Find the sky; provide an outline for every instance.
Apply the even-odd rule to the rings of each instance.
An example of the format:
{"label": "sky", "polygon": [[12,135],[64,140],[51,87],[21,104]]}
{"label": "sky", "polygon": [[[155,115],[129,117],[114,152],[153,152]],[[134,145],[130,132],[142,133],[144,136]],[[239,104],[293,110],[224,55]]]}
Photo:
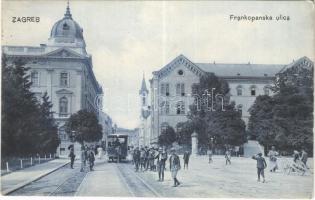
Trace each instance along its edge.
{"label": "sky", "polygon": [[[144,73],[149,88],[148,80],[152,77],[152,72],[158,70],[167,64],[178,55],[182,54],[194,62],[203,63],[241,63],[270,64],[287,64],[303,56],[307,56],[314,61],[314,4],[307,1],[281,1],[277,2],[263,1],[175,1],[168,2],[160,1],[103,1],[71,0],[70,7],[73,19],[82,27],[88,53],[92,55],[94,73],[104,92],[104,111],[109,114],[118,126],[126,128],[135,128],[139,125],[140,107],[139,91]],[[42,43],[47,43],[51,29],[55,22],[62,18],[65,12],[67,2],[43,0],[23,1],[2,1],[2,45],[23,45],[38,46]],[[230,15],[239,16],[273,16],[273,21],[239,21],[230,19]],[[12,23],[12,17],[33,17],[40,17],[40,23]],[[289,16],[290,20],[276,20],[276,16]]]}

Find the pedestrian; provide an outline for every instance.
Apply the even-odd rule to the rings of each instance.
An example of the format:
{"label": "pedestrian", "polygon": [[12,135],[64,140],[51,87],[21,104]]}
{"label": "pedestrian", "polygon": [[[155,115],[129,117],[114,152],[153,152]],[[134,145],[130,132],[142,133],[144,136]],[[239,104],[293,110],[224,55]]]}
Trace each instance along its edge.
{"label": "pedestrian", "polygon": [[89,162],[90,171],[93,171],[94,163],[95,159],[95,155],[92,149],[91,149],[88,154],[88,158]]}
{"label": "pedestrian", "polygon": [[180,185],[180,183],[177,178],[177,174],[178,172],[181,168],[179,156],[177,155],[174,148],[171,148],[171,155],[169,160],[170,164],[170,169],[172,177],[174,181],[174,183],[173,187],[178,187],[176,186]]}
{"label": "pedestrian", "polygon": [[145,151],[143,147],[140,152],[140,166],[142,172],[145,168]]}
{"label": "pedestrian", "polygon": [[185,151],[183,156],[184,164],[184,170],[185,168],[188,169],[188,165],[190,156],[190,152],[189,151]]}
{"label": "pedestrian", "polygon": [[140,160],[140,152],[139,147],[136,147],[135,151],[134,149],[133,158],[135,166],[135,171],[138,172],[140,163],[141,158]]}
{"label": "pedestrian", "polygon": [[228,149],[225,153],[226,165],[230,164],[231,166],[231,153]]}
{"label": "pedestrian", "polygon": [[149,154],[150,154],[148,146],[145,146],[145,157],[144,158],[145,162],[144,160],[145,164],[145,171],[147,171],[149,167]]}
{"label": "pedestrian", "polygon": [[164,176],[165,164],[167,159],[167,155],[165,151],[163,151],[161,147],[158,149],[158,153],[156,157],[154,158],[157,159],[157,167],[159,179],[158,181],[164,181]]}
{"label": "pedestrian", "polygon": [[101,146],[99,145],[97,149],[98,157],[98,159],[102,159],[103,154],[103,150]]}
{"label": "pedestrian", "polygon": [[75,158],[74,149],[73,145],[70,149],[69,158],[70,156],[70,166],[72,170],[73,168]]}
{"label": "pedestrian", "polygon": [[86,159],[86,153],[85,146],[82,145],[81,148],[81,167],[80,172],[84,172],[85,171]]}
{"label": "pedestrian", "polygon": [[302,152],[301,157],[302,158],[300,158],[303,163],[304,164],[306,168],[308,168],[306,164],[307,164],[308,155],[306,151],[303,149],[302,150],[301,154]]}
{"label": "pedestrian", "polygon": [[258,153],[255,157],[255,154],[252,158],[256,160],[257,162],[257,173],[258,177],[257,181],[260,182],[260,176],[264,177],[263,178],[263,184],[265,181],[264,170],[267,166],[267,164],[265,160],[262,156],[262,153]]}
{"label": "pedestrian", "polygon": [[213,153],[211,149],[210,148],[207,152],[208,156],[208,160],[209,158],[208,163],[212,163],[213,162],[212,157]]}
{"label": "pedestrian", "polygon": [[270,167],[270,172],[275,172],[278,168],[277,158],[278,157],[275,157],[279,155],[277,151],[275,150],[275,146],[272,146],[271,150],[268,152]]}

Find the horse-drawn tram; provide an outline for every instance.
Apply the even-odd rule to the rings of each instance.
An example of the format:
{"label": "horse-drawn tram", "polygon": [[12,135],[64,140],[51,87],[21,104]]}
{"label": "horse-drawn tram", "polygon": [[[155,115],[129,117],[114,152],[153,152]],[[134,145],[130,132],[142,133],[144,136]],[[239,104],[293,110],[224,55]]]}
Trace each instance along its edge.
{"label": "horse-drawn tram", "polygon": [[118,134],[110,134],[112,135],[108,135],[108,138],[107,153],[109,161],[114,161],[119,162],[123,160],[126,160],[128,151],[128,135]]}

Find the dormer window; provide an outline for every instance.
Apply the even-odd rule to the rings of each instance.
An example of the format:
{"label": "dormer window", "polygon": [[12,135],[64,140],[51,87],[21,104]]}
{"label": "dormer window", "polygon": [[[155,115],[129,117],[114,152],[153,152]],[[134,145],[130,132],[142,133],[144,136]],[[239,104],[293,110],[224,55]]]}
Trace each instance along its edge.
{"label": "dormer window", "polygon": [[64,23],[63,26],[63,30],[69,30],[70,28],[68,24],[66,23]]}

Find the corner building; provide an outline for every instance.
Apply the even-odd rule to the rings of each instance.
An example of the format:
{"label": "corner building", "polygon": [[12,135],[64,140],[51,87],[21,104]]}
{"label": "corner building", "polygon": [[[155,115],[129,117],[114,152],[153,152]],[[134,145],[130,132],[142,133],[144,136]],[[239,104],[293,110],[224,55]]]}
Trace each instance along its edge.
{"label": "corner building", "polygon": [[[94,112],[99,116],[100,108],[102,108],[102,103],[103,91],[96,79],[93,72],[92,56],[86,52],[86,45],[83,36],[83,30],[76,21],[73,20],[68,4],[64,17],[53,25],[47,44],[42,44],[38,47],[34,46],[3,46],[2,49],[7,58],[10,63],[17,59],[22,59],[30,69],[29,73],[32,84],[31,89],[39,100],[46,91],[53,105],[52,109],[54,117],[58,125],[58,133],[61,140],[61,143],[57,150],[57,154],[61,156],[67,156],[69,152],[67,148],[71,143],[70,139],[65,132],[64,125],[70,115],[82,109],[86,109]],[[75,145],[75,151],[79,151],[79,145]]]}
{"label": "corner building", "polygon": [[[153,72],[153,77],[150,81],[150,90],[151,108],[150,112],[151,122],[150,144],[157,144],[158,138],[162,131],[169,126],[173,127],[176,132],[176,127],[178,123],[187,121],[187,115],[189,111],[189,106],[194,103],[194,98],[191,89],[193,84],[199,82],[199,78],[205,73],[210,72],[223,79],[229,83],[230,91],[230,101],[234,101],[237,109],[242,113],[242,118],[247,126],[250,115],[249,110],[258,95],[274,95],[270,88],[273,84],[277,73],[284,69],[287,65],[259,64],[253,64],[249,63],[245,64],[204,63],[194,63],[184,56],[180,55],[173,60],[168,64],[159,70]],[[294,65],[300,62],[311,62],[308,58],[304,57],[288,65]]]}

